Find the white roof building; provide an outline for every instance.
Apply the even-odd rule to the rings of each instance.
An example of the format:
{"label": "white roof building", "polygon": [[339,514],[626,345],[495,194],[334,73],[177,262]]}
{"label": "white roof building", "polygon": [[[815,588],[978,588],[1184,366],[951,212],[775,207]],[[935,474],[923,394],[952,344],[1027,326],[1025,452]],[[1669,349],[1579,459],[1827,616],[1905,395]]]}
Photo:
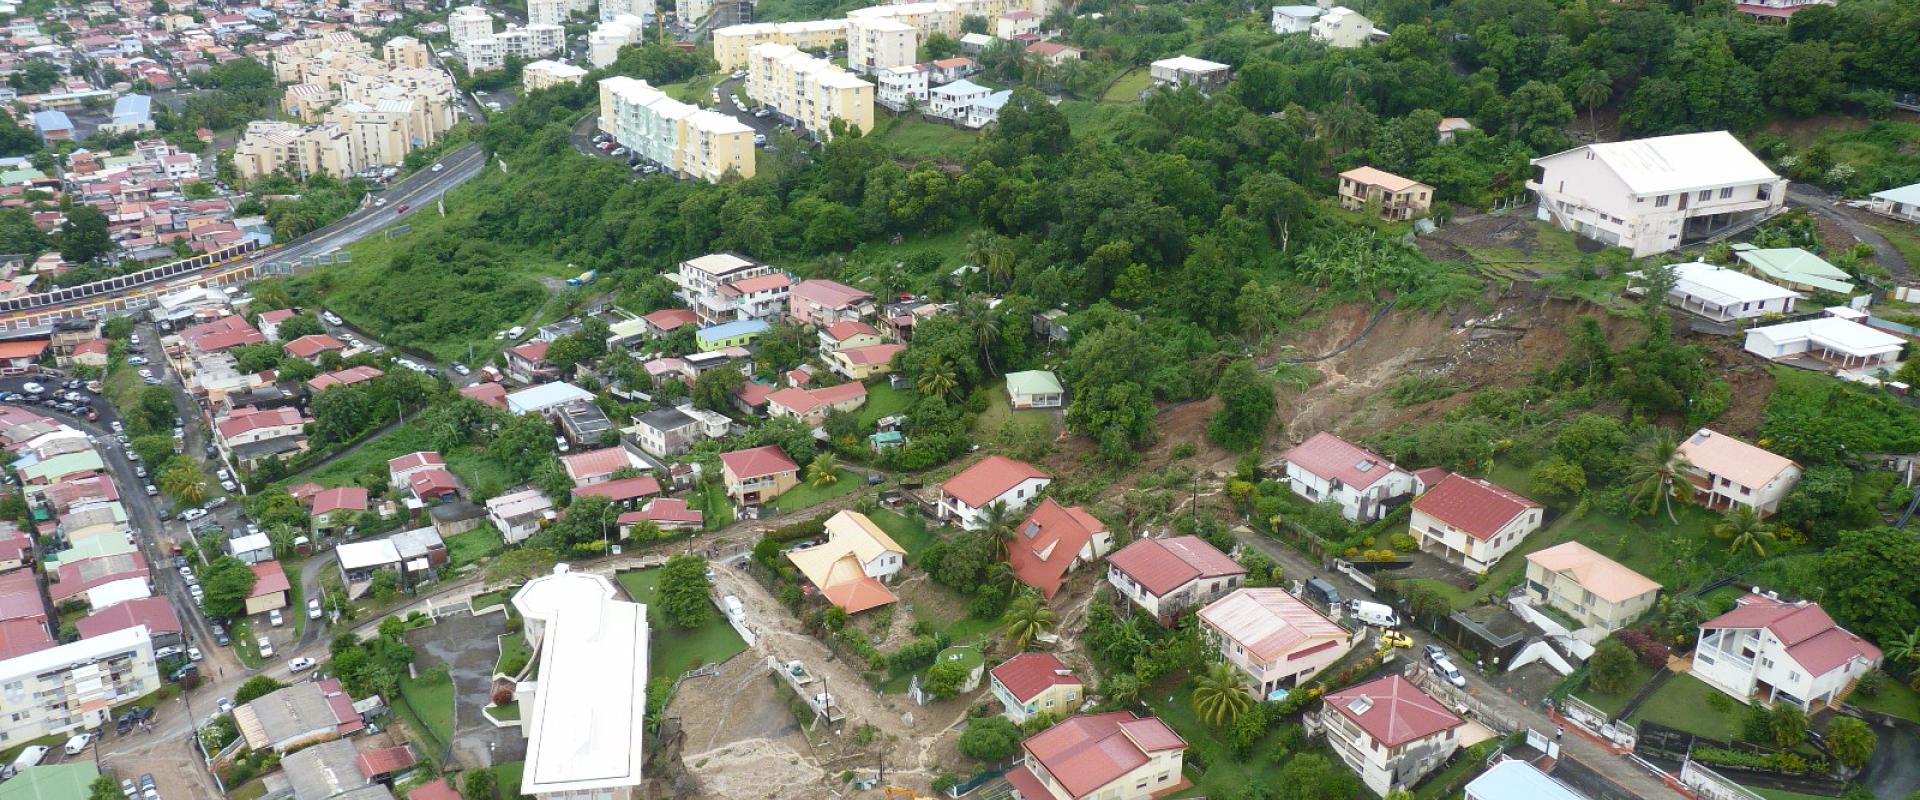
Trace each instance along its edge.
{"label": "white roof building", "polygon": [[604,576],[572,572],[567,564],[559,564],[553,574],[529,581],[512,600],[526,621],[525,632],[539,659],[538,680],[522,682],[517,689],[528,739],[524,771],[519,792],[536,798],[576,793],[615,797],[618,789],[638,786],[642,781],[644,719],[648,665],[648,634],[645,605],[621,600],[612,582]]}
{"label": "white roof building", "polygon": [[1676,281],[1666,298],[1670,304],[1717,321],[1758,318],[1767,314],[1783,314],[1793,311],[1794,301],[1804,296],[1799,293],[1767,282],[1743,273],[1700,262],[1671,265]]}
{"label": "white roof building", "polygon": [[91,611],[99,611],[126,601],[151,597],[152,593],[145,577],[132,577],[109,582],[89,589],[85,594]]}
{"label": "white roof building", "polygon": [[1742,224],[1779,212],[1785,201],[1786,183],[1727,131],[1714,131],[1585,145],[1532,160],[1537,175],[1526,186],[1539,195],[1538,217],[1603,244],[1628,248],[1636,259],[1698,242]]}
{"label": "white roof building", "polygon": [[506,397],[508,411],[516,415],[528,413],[541,413],[549,409],[579,401],[591,402],[595,399],[593,394],[571,384],[563,382],[556,382],[529,387],[510,393]]}
{"label": "white roof building", "polygon": [[348,572],[363,570],[398,564],[400,560],[398,550],[390,540],[383,538],[358,542],[343,543],[336,547],[336,553],[341,569]]}
{"label": "white roof building", "polygon": [[1897,336],[1839,316],[1823,316],[1812,319],[1756,328],[1748,331],[1744,347],[1747,351],[1768,359],[1776,359],[1806,355],[1836,364],[1846,369],[1873,368],[1887,365],[1898,359],[1904,340]]}

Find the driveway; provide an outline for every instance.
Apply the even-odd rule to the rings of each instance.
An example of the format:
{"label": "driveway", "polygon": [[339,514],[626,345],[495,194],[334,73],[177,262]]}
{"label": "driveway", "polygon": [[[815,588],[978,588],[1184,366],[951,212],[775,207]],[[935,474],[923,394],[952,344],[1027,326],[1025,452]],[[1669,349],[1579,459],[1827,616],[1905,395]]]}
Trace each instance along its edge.
{"label": "driveway", "polygon": [[1790,204],[1802,207],[1837,224],[1860,242],[1866,243],[1873,248],[1877,261],[1897,277],[1903,278],[1912,276],[1912,266],[1901,252],[1883,235],[1856,215],[1865,213],[1838,204],[1832,196],[1816,188],[1797,184],[1789,184],[1788,197]]}
{"label": "driveway", "polygon": [[504,614],[473,615],[461,613],[444,618],[434,625],[409,631],[406,638],[418,655],[417,667],[423,672],[441,664],[447,665],[454,683],[455,699],[453,757],[456,762],[470,766],[524,760],[526,742],[516,728],[495,728],[480,712],[490,696],[493,672],[499,653],[496,637],[506,632]]}
{"label": "driveway", "polygon": [[1896,721],[1891,725],[1877,724],[1876,720],[1869,719],[1878,738],[1878,744],[1867,765],[1855,780],[1871,789],[1874,797],[1909,797],[1920,788],[1920,726],[1904,721]]}

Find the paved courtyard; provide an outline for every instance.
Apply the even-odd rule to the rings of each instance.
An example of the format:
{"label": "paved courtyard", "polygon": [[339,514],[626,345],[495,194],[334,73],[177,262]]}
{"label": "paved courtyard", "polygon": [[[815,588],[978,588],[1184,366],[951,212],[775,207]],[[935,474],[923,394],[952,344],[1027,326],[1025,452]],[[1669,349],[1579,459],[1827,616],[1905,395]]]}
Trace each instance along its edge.
{"label": "paved courtyard", "polygon": [[444,664],[448,666],[455,688],[454,736],[452,761],[463,766],[475,766],[523,760],[525,756],[525,740],[515,728],[497,728],[480,713],[490,697],[493,670],[499,654],[495,638],[505,632],[506,616],[497,613],[478,616],[462,613],[439,620],[438,624],[408,632],[407,641],[417,651],[416,667],[423,672]]}

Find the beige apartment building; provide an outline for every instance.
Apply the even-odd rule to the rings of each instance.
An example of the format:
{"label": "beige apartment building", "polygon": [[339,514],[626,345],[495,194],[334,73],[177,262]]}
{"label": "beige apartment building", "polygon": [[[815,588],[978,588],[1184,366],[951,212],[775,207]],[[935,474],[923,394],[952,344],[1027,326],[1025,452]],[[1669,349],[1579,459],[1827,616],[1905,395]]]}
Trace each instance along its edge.
{"label": "beige apartment building", "polygon": [[297,83],[305,81],[303,70],[310,61],[328,62],[331,58],[315,58],[327,53],[336,53],[342,56],[372,57],[372,48],[370,44],[361,40],[349,33],[337,32],[293,41],[274,49],[272,59],[276,80],[282,83]]}
{"label": "beige apartment building", "polygon": [[755,175],[754,130],[730,116],[680,102],[642,80],[621,76],[600,80],[600,127],[622,145],[643,158],[673,171],[676,175],[718,183],[730,170],[745,179]]}
{"label": "beige apartment building", "polygon": [[561,85],[578,84],[588,72],[583,68],[555,61],[544,59],[527,64],[523,69],[523,89],[529,92]]}
{"label": "beige apartment building", "polygon": [[848,21],[848,64],[853,71],[863,74],[872,74],[917,63],[917,48],[921,33],[910,25],[893,18],[882,17],[874,18],[849,16]]}
{"label": "beige apartment building", "polygon": [[848,38],[848,22],[842,18],[813,21],[772,23],[753,23],[729,26],[717,29],[713,33],[714,58],[723,71],[744,68],[748,63],[749,52],[753,47],[764,44],[788,45],[800,50],[830,50],[837,43]]}
{"label": "beige apartment building", "polygon": [[838,118],[861,132],[871,131],[874,123],[874,85],[823,59],[810,56],[789,45],[763,44],[752,48],[749,55],[747,94],[819,139],[830,138],[830,121]]}
{"label": "beige apartment building", "polygon": [[233,160],[242,181],[279,171],[301,178],[315,174],[345,175],[355,172],[346,133],[333,126],[303,126],[281,121],[257,120],[250,123],[245,134],[236,145]]}
{"label": "beige apartment building", "polygon": [[382,56],[389,69],[423,69],[429,67],[429,48],[413,37],[401,36],[390,40],[383,46]]}

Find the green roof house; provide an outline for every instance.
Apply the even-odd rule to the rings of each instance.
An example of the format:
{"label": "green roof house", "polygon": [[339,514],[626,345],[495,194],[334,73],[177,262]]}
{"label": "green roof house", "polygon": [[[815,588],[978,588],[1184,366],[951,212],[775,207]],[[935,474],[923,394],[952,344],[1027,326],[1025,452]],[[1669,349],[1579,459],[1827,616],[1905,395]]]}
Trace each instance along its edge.
{"label": "green roof house", "polygon": [[1753,272],[1791,289],[1849,295],[1855,290],[1851,275],[1808,251],[1798,248],[1781,248],[1761,249],[1745,243],[1737,243],[1732,246],[1736,256]]}
{"label": "green roof house", "polygon": [[0,783],[0,800],[86,800],[90,795],[90,785],[100,774],[91,758],[68,763],[27,767],[4,783]]}
{"label": "green roof house", "polygon": [[104,463],[96,451],[86,450],[61,455],[26,465],[17,466],[17,470],[23,482],[31,484],[50,483],[59,478],[68,475],[97,472],[104,469]]}
{"label": "green roof house", "polygon": [[1064,405],[1064,390],[1057,376],[1049,371],[1033,370],[1010,373],[1006,376],[1007,389],[1011,406],[1016,409],[1039,408],[1058,408]]}

